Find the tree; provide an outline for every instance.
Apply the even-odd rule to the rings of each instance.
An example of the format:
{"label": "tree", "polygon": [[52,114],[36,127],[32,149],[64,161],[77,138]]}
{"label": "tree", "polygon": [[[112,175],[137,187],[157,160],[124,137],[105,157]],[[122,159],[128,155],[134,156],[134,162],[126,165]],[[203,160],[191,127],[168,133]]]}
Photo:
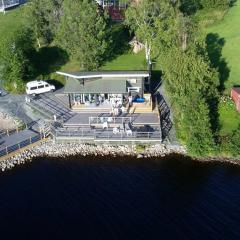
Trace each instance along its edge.
{"label": "tree", "polygon": [[170,2],[172,1],[156,0],[141,0],[139,4],[133,1],[130,6],[127,10],[125,16],[126,14],[126,23],[135,34],[139,40],[143,42],[145,46],[145,55],[147,63],[151,64],[152,57],[154,45],[162,31],[160,31],[159,27],[165,20],[167,21],[172,15],[174,10]]}
{"label": "tree", "polygon": [[78,60],[83,68],[88,70],[97,69],[102,63],[104,59],[104,55],[108,46],[107,41],[106,26],[107,28],[107,19],[105,15],[99,10],[97,5],[94,1],[88,0],[65,0],[63,6],[63,16],[61,17],[60,26],[57,36],[57,43],[68,52],[70,56],[74,59]]}
{"label": "tree", "polygon": [[25,15],[34,34],[39,48],[41,47],[42,43],[43,42],[50,43],[54,38],[60,22],[60,18],[62,14],[62,6],[63,0],[32,0],[27,6]]}
{"label": "tree", "polygon": [[32,67],[29,58],[33,49],[33,42],[30,30],[23,27],[0,37],[0,77],[3,81],[5,88],[10,91],[17,92],[21,92],[24,87],[24,80],[29,77],[32,71]]}
{"label": "tree", "polygon": [[230,6],[231,2],[231,0],[200,0],[200,2],[203,8],[209,9],[210,8],[218,8],[222,9],[227,8]]}
{"label": "tree", "polygon": [[209,153],[210,149],[214,147],[214,133],[213,129],[216,129],[215,125],[217,124],[216,119],[213,118],[213,110],[212,106],[213,102],[218,95],[217,93],[218,79],[215,71],[209,67],[209,64],[205,57],[199,54],[195,47],[191,46],[184,52],[180,46],[173,46],[161,54],[160,57],[162,65],[161,64],[163,75],[164,85],[171,99],[172,105],[174,110],[175,122],[179,139],[186,143],[189,150],[193,154],[201,155]]}

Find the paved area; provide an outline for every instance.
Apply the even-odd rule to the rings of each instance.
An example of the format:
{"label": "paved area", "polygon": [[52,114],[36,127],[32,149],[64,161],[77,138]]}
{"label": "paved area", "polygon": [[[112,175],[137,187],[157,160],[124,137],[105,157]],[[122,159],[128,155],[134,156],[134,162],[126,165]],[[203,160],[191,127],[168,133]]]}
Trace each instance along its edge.
{"label": "paved area", "polygon": [[27,124],[28,123],[39,120],[42,117],[36,112],[32,111],[32,109],[27,106],[25,102],[25,95],[18,95],[8,94],[4,94],[4,96],[1,96],[0,99],[0,112],[4,112],[9,114],[14,117],[18,118],[23,122]]}
{"label": "paved area", "polygon": [[1,138],[0,139],[0,151],[6,148],[7,147],[12,146],[30,138],[31,136],[32,138],[39,135],[36,131],[31,130],[27,129],[17,133],[15,133],[9,136],[5,136]]}

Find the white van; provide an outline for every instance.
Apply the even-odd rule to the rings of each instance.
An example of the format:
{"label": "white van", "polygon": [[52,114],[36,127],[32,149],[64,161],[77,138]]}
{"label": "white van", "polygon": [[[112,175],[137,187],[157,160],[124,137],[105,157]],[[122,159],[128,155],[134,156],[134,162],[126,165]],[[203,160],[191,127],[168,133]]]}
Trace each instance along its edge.
{"label": "white van", "polygon": [[32,82],[28,82],[26,86],[26,93],[30,95],[34,95],[48,92],[53,91],[55,90],[55,86],[48,83],[44,81],[30,81]]}

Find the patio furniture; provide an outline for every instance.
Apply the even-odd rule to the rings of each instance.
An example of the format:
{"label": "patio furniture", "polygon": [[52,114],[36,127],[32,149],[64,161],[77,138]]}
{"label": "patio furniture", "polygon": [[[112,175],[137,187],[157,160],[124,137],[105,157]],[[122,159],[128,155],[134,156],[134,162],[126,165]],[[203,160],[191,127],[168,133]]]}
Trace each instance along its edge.
{"label": "patio furniture", "polygon": [[113,134],[116,134],[120,132],[119,129],[120,128],[114,127],[113,130]]}
{"label": "patio furniture", "polygon": [[107,122],[103,122],[103,129],[108,128],[108,123]]}
{"label": "patio furniture", "polygon": [[107,122],[113,122],[113,118],[112,117],[108,117]]}
{"label": "patio furniture", "polygon": [[132,130],[130,129],[128,130],[126,130],[127,137],[128,136],[130,136],[128,135],[132,136]]}

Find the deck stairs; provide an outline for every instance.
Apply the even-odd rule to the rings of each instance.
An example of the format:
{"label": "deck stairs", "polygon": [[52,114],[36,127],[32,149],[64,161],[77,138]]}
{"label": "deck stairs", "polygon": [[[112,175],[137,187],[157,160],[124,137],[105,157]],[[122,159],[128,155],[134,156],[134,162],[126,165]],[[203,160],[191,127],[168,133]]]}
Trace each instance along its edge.
{"label": "deck stairs", "polygon": [[43,94],[36,97],[32,97],[28,103],[28,105],[29,105],[39,112],[44,115],[49,119],[53,119],[55,114],[57,120],[62,120],[60,121],[64,122],[68,120],[74,116],[74,113],[68,108],[61,103],[54,95],[49,95],[51,94],[46,95],[46,96]]}
{"label": "deck stairs", "polygon": [[52,134],[51,129],[51,122],[46,120],[39,120],[38,123],[40,133],[42,134],[44,138],[45,138],[51,135]]}

